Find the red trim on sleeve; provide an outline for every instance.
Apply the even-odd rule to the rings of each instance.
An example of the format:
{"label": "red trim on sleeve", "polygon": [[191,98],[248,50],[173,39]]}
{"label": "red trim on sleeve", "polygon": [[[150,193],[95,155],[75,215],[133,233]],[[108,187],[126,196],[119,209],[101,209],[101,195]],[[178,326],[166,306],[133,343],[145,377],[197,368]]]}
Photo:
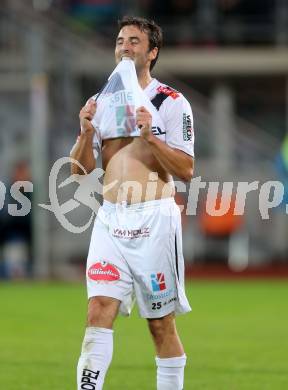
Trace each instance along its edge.
{"label": "red trim on sleeve", "polygon": [[174,90],[167,86],[166,87],[160,86],[157,89],[157,90],[159,93],[163,93],[168,96],[171,96],[174,100],[178,98],[181,95],[175,90]]}

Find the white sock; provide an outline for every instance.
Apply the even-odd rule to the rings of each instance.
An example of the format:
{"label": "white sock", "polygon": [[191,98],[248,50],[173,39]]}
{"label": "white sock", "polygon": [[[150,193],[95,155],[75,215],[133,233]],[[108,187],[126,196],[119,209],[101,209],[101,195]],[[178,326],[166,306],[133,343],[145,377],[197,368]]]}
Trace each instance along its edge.
{"label": "white sock", "polygon": [[82,346],[82,351],[78,362],[77,371],[77,390],[101,390],[103,386],[105,375],[112,360],[113,348],[113,330],[109,329],[94,327],[88,327],[86,330]]}
{"label": "white sock", "polygon": [[157,390],[183,390],[184,380],[184,370],[186,363],[186,355],[184,354],[183,356],[163,359],[156,357],[157,373]]}

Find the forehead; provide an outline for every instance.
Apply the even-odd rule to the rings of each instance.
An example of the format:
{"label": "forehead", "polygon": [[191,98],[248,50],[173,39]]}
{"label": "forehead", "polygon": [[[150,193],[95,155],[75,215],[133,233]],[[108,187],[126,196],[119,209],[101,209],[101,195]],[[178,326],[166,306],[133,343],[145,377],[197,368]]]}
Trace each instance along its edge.
{"label": "forehead", "polygon": [[117,38],[121,37],[122,38],[137,37],[142,40],[147,40],[148,42],[148,33],[144,31],[141,31],[137,26],[133,25],[127,25],[129,26],[125,26],[120,30]]}

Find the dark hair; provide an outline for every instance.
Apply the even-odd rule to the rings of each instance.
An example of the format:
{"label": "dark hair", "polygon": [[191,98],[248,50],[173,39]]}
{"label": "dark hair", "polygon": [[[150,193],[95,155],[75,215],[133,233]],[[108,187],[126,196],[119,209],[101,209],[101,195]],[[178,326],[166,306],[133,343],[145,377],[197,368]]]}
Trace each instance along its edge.
{"label": "dark hair", "polygon": [[118,22],[119,32],[124,26],[128,26],[132,25],[138,27],[140,31],[147,33],[149,42],[149,52],[156,47],[158,48],[158,52],[156,58],[152,60],[150,66],[150,70],[152,70],[156,63],[158,59],[159,53],[162,46],[163,39],[162,35],[162,31],[161,27],[156,24],[153,20],[149,20],[139,17],[125,16]]}

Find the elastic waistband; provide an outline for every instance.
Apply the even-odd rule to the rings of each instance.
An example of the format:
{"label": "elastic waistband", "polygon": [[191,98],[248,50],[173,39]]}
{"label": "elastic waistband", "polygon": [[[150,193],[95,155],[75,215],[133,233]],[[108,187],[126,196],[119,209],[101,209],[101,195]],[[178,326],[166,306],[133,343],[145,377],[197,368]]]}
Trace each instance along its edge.
{"label": "elastic waistband", "polygon": [[170,197],[171,198],[167,198],[156,200],[132,204],[128,204],[127,202],[116,203],[112,203],[106,200],[103,201],[103,205],[102,206],[103,210],[109,212],[114,211],[120,209],[128,211],[143,210],[145,210],[151,208],[157,208],[165,206],[163,205],[175,204],[175,202],[174,198]]}

